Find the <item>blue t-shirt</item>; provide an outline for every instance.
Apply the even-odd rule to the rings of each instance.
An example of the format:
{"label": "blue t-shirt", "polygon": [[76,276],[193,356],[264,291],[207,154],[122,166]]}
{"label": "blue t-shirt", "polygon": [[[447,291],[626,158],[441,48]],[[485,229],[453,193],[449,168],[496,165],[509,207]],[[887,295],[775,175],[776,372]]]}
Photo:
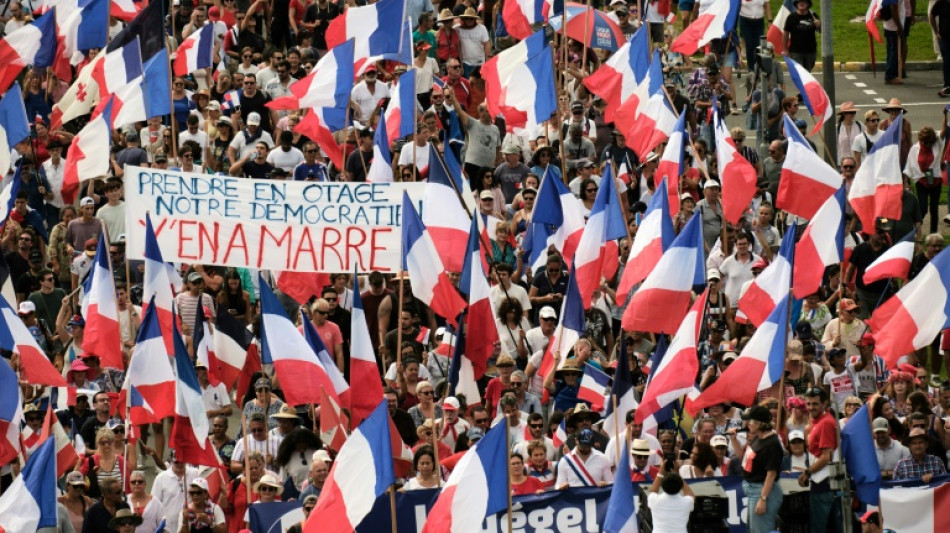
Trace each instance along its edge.
{"label": "blue t-shirt", "polygon": [[327,167],[323,163],[317,162],[312,165],[305,163],[301,163],[294,168],[293,175],[293,181],[329,181]]}

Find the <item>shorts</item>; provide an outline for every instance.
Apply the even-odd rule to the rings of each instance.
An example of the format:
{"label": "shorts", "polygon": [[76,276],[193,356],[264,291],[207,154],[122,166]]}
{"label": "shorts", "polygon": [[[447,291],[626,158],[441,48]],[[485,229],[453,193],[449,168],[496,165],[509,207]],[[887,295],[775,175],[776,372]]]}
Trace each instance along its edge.
{"label": "shorts", "polygon": [[695,4],[695,0],[680,0],[678,7],[680,12],[687,11],[691,12]]}
{"label": "shorts", "polygon": [[724,59],[723,64],[724,67],[736,68],[738,64],[738,53],[736,47],[730,47],[729,51]]}

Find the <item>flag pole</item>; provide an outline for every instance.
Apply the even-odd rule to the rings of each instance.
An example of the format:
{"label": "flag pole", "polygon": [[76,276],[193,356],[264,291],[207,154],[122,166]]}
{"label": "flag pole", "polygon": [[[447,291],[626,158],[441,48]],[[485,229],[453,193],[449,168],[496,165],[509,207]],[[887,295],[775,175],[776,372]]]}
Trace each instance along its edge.
{"label": "flag pole", "polygon": [[510,429],[510,425],[507,419],[507,415],[503,415],[505,428],[506,470],[506,483],[507,489],[506,493],[507,503],[507,511],[506,515],[507,523],[507,531],[512,532],[512,486],[510,460],[511,462]]}
{"label": "flag pole", "polygon": [[441,441],[440,433],[438,430],[438,426],[434,414],[434,406],[433,409],[433,418],[428,420],[432,420],[432,428],[434,459],[434,466],[437,483],[437,488],[441,489],[442,485],[441,468],[439,461],[439,452],[438,445]]}
{"label": "flag pole", "polygon": [[[585,24],[584,29],[584,43],[581,70],[582,74],[586,72],[587,60],[590,43],[590,37],[593,30],[591,26],[591,19],[592,9],[590,0],[586,0]],[[566,27],[566,4],[565,6],[565,16],[562,20],[564,26]]]}
{"label": "flag pole", "polygon": [[[620,431],[619,433],[620,424],[619,426],[618,405],[616,395],[612,393],[611,395],[613,411],[613,415],[615,427],[614,434],[615,438],[619,440]],[[618,444],[616,451],[617,464],[619,464],[621,457],[621,452]],[[629,367],[629,361],[618,359],[618,368],[620,364],[627,364]],[[624,433],[626,436],[626,427]],[[626,357],[622,358],[626,360]]]}
{"label": "flag pole", "polygon": [[391,533],[398,533],[398,527],[396,515],[397,515],[397,511],[395,489],[395,485],[391,485],[388,490],[389,496],[390,505],[391,523]]}
{"label": "flag pole", "polygon": [[[244,481],[246,489],[246,500],[250,506],[251,498],[251,487],[248,473],[249,471],[249,462],[248,458],[249,454],[246,416],[242,412],[241,416],[242,432],[242,436],[244,447],[244,455],[243,459],[245,471],[244,474]],[[266,429],[266,420],[265,422],[265,431]]]}

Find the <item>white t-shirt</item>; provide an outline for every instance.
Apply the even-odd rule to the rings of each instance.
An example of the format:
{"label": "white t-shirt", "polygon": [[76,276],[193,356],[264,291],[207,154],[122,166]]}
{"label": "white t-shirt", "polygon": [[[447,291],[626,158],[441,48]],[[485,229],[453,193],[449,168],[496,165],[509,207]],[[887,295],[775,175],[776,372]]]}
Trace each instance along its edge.
{"label": "white t-shirt", "polygon": [[[268,453],[276,457],[278,447],[282,439],[268,432],[266,440],[259,441],[252,437],[246,439],[248,443],[247,447],[253,452],[256,451],[266,458]],[[243,461],[245,452],[245,439],[241,438],[236,441],[231,460],[239,462]]]}
{"label": "white t-shirt", "polygon": [[[199,474],[199,470],[192,467],[186,467],[184,479],[178,478],[170,468],[159,473],[154,479],[151,490],[152,496],[158,499],[164,509],[172,510],[183,509],[187,493],[187,487]],[[180,513],[176,512],[167,513],[166,531],[178,532]]]}
{"label": "white t-shirt", "polygon": [[359,119],[366,122],[381,99],[391,97],[389,86],[383,82],[375,81],[374,92],[370,92],[365,81],[361,81],[354,86],[351,95],[353,101],[359,109],[360,113]]}
{"label": "white t-shirt", "polygon": [[753,253],[748,261],[744,262],[737,259],[735,254],[725,258],[719,267],[721,274],[723,291],[729,299],[732,308],[737,308],[741,290],[743,284],[754,279],[751,269],[752,264],[761,258]]}
{"label": "white t-shirt", "polygon": [[[199,124],[199,130],[193,134],[186,130],[178,134],[178,143],[179,147],[183,147],[185,142],[190,140],[198,143],[202,150],[202,154],[197,155],[203,157],[204,150],[208,147],[209,141],[208,135],[200,129],[200,122]],[[198,157],[194,158],[198,160]]]}
{"label": "white t-shirt", "polygon": [[202,397],[206,411],[217,410],[231,404],[228,394],[227,389],[222,382],[215,386],[209,385],[202,389]]}
{"label": "white t-shirt", "polygon": [[741,3],[739,15],[744,18],[759,19],[763,18],[765,15],[765,10],[766,0],[745,0]]}
{"label": "white t-shirt", "polygon": [[835,404],[839,413],[843,413],[845,400],[850,396],[857,396],[857,390],[858,380],[856,375],[852,366],[846,366],[844,370],[840,373],[835,373],[833,369],[826,372],[822,380],[822,384],[829,387],[831,393],[831,397]]}
{"label": "white t-shirt", "polygon": [[512,283],[510,287],[505,289],[498,283],[490,289],[490,297],[493,308],[497,311],[502,302],[505,300],[507,291],[507,297],[518,301],[524,311],[530,311],[532,308],[527,292],[522,286]]}
{"label": "white t-shirt", "polygon": [[690,514],[694,507],[694,498],[680,493],[673,495],[668,494],[662,491],[652,492],[648,495],[647,503],[653,518],[653,533],[686,533]]}
{"label": "white t-shirt", "polygon": [[865,132],[856,136],[852,144],[852,152],[863,160],[868,151],[867,143],[869,139],[872,145],[885,133],[881,130],[879,130],[873,134]]}
{"label": "white t-shirt", "polygon": [[[602,482],[612,482],[614,478],[609,462],[604,454],[595,449],[592,449],[586,461],[582,461],[585,470],[590,474],[595,484]],[[577,474],[572,466],[569,465],[567,455],[558,462],[557,469],[557,479],[554,487],[559,487],[566,483],[570,487],[580,487],[587,486]],[[580,456],[575,453],[576,450],[571,453],[580,462]]]}
{"label": "white t-shirt", "polygon": [[279,146],[269,152],[266,159],[267,162],[275,167],[280,168],[291,174],[296,166],[305,161],[304,155],[298,148],[291,146],[290,150],[285,151]]}
{"label": "white t-shirt", "polygon": [[439,67],[435,58],[427,57],[426,62],[424,66],[415,68],[416,73],[415,78],[415,94],[424,94],[430,92],[433,86],[433,77],[439,75]]}
{"label": "white t-shirt", "polygon": [[229,146],[229,148],[234,148],[237,153],[237,159],[241,159],[255,151],[255,145],[259,142],[263,142],[270,148],[274,147],[274,142],[270,133],[263,131],[259,137],[248,143],[245,139],[245,134],[242,130],[241,132],[237,132]]}
{"label": "white t-shirt", "polygon": [[427,178],[429,163],[430,143],[426,142],[425,146],[418,146],[413,150],[414,143],[407,143],[402,149],[397,164],[400,166],[409,166],[413,165],[413,152],[415,152],[415,165],[421,175],[419,179]]}
{"label": "white t-shirt", "polygon": [[460,56],[462,64],[475,66],[483,64],[486,59],[484,45],[490,38],[487,30],[484,25],[478,23],[472,28],[464,28],[460,26],[456,28],[459,35],[460,45]]}

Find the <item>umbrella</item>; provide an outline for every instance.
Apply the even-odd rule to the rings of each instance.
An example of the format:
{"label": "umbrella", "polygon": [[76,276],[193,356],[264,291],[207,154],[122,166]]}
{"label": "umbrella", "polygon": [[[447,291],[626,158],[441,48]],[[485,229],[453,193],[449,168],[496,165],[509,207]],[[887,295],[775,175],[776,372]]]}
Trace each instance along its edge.
{"label": "umbrella", "polygon": [[565,15],[553,16],[549,21],[550,26],[556,31],[560,31],[563,17],[567,17],[566,30],[567,36],[592,48],[604,49],[610,51],[615,51],[626,42],[626,38],[617,23],[604,12],[575,2],[566,2],[565,7]]}

